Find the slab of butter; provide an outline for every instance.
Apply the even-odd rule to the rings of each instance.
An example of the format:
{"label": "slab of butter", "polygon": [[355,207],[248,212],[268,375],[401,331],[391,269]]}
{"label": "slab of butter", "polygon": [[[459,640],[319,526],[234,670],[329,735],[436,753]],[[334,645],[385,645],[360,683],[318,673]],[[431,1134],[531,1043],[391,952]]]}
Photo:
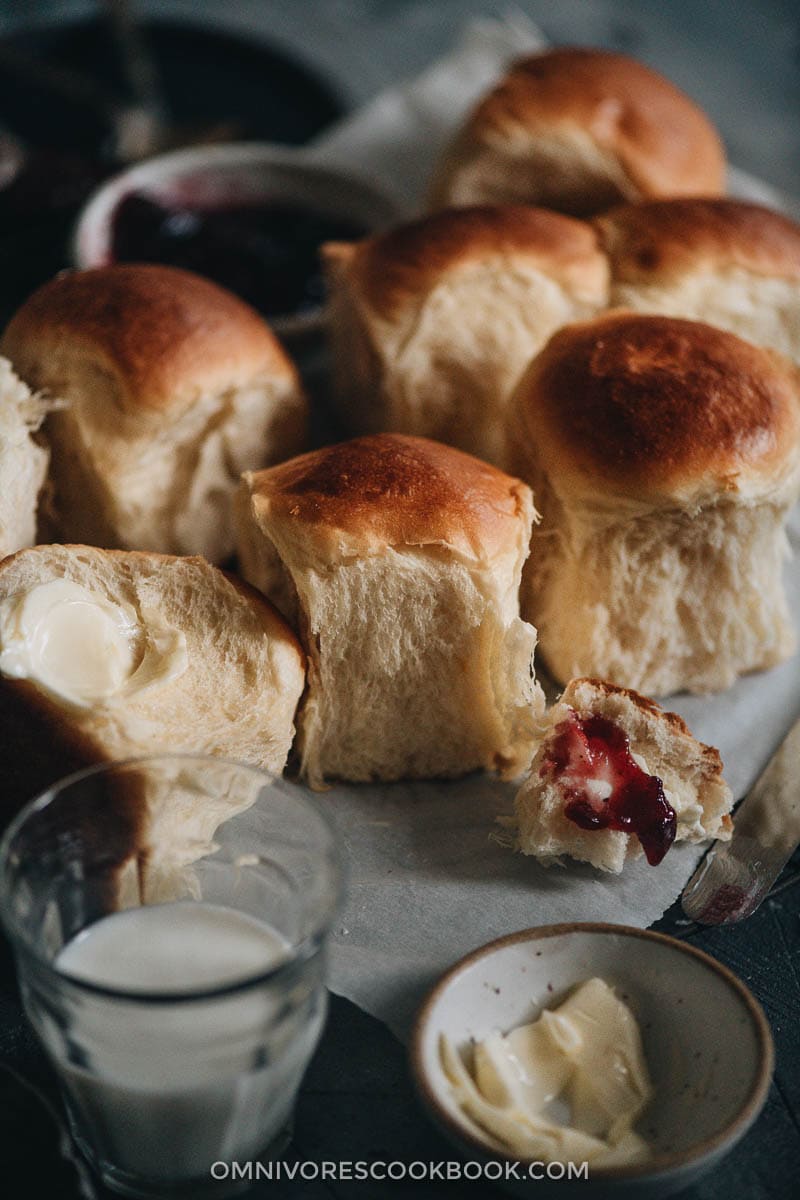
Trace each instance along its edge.
{"label": "slab of butter", "polygon": [[188,667],[188,658],[184,633],[165,624],[157,613],[138,613],[130,604],[118,602],[68,579],[54,579],[14,596],[0,604],[0,672],[7,677],[28,680],[60,700],[78,707],[90,707],[132,694],[180,676]]}
{"label": "slab of butter", "polygon": [[604,981],[596,977],[581,984],[557,1009],[547,1010],[535,1021],[504,1034],[496,1032],[474,1045],[472,1072],[450,1040],[443,1034],[440,1043],[441,1062],[461,1111],[499,1144],[505,1153],[546,1162],[588,1162],[597,1165],[622,1165],[646,1160],[650,1154],[648,1146],[632,1127],[652,1097],[652,1087],[644,1058],[638,1026],[630,1010]]}

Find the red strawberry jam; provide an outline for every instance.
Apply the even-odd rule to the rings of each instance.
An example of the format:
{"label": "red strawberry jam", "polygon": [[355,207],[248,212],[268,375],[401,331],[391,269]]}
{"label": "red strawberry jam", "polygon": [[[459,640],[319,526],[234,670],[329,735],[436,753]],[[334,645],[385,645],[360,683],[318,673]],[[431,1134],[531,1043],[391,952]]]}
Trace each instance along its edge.
{"label": "red strawberry jam", "polygon": [[650,865],[655,865],[662,860],[675,839],[677,823],[675,812],[665,797],[662,780],[642,770],[632,757],[629,740],[623,729],[607,718],[600,716],[580,717],[572,711],[570,716],[558,724],[548,745],[540,771],[541,776],[550,775],[558,780],[566,796],[565,815],[584,830],[611,829],[636,834]]}

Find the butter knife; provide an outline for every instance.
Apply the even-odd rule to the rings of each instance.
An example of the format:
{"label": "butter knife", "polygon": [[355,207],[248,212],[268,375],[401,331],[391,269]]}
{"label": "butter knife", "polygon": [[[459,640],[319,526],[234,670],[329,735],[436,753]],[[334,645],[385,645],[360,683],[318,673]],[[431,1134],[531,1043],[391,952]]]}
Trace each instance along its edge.
{"label": "butter knife", "polygon": [[692,920],[709,926],[733,923],[750,916],[763,901],[780,872],[800,842],[800,719],[794,724],[752,789],[735,813],[733,834],[730,842],[717,842],[712,846],[687,884],[681,896],[682,911]]}

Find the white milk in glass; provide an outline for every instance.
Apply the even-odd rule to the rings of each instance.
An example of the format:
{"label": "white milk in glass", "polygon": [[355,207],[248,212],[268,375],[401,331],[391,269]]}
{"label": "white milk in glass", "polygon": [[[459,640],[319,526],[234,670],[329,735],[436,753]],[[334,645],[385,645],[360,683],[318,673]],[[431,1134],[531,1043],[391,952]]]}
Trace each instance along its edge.
{"label": "white milk in glass", "polygon": [[287,1004],[286,985],[254,984],[215,998],[170,1001],[169,993],[201,992],[249,979],[292,957],[288,942],[273,928],[241,912],[201,902],[183,901],[126,910],[106,917],[80,933],[60,951],[55,964],[63,975],[128,993],[123,999],[82,992],[71,1001],[67,1062],[64,1035],[44,1022],[43,1035],[60,1068],[73,1106],[80,1111],[80,1126],[89,1131],[95,1154],[125,1172],[158,1180],[207,1177],[212,1162],[253,1159],[280,1133],[289,1117],[302,1074],[316,1042],[325,1010],[320,988],[302,984]]}

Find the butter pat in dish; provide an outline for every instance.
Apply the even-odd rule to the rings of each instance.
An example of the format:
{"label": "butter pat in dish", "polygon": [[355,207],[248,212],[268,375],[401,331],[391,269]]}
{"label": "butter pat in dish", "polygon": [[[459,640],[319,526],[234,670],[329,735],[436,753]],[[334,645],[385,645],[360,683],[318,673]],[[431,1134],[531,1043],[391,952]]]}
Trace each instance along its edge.
{"label": "butter pat in dish", "polygon": [[505,1033],[493,1032],[473,1046],[471,1071],[448,1035],[441,1035],[442,1064],[457,1101],[466,1116],[486,1132],[507,1152],[548,1162],[636,1163],[650,1157],[646,1141],[632,1128],[653,1095],[637,1022],[631,1011],[603,979],[593,978],[582,984],[558,1007],[545,1010],[536,1020]]}
{"label": "butter pat in dish", "polygon": [[[433,986],[417,1015],[410,1046],[411,1067],[420,1099],[434,1123],[466,1161],[493,1163],[485,1176],[512,1195],[539,1200],[659,1198],[684,1189],[712,1167],[744,1135],[758,1115],[767,1096],[773,1064],[772,1038],[764,1014],[743,983],[713,958],[667,935],[621,925],[582,922],[525,929],[481,946],[454,964]],[[528,1150],[513,1149],[464,1111],[441,1053],[444,1040],[456,1051],[463,1074],[477,1095],[470,1050],[488,1042],[494,1053],[480,1087],[488,1087],[491,1106],[516,1087],[515,1107],[521,1108],[520,1085],[498,1031],[513,1031],[512,1055],[519,1039],[541,1039],[546,1031],[537,1019],[547,1011],[550,1024],[572,1010],[571,1024],[578,1021],[574,1008],[589,981],[605,981],[613,1003],[622,1002],[638,1026],[646,1075],[630,1074],[630,1109],[642,1104],[628,1126],[645,1144],[645,1153],[626,1162],[612,1154],[591,1158],[574,1148],[558,1150],[553,1164],[547,1164],[540,1138],[531,1137]],[[589,1150],[605,1129],[607,1140],[625,1137],[606,1112],[627,1094],[627,1083],[606,1070],[588,1070],[591,1087],[586,1094],[602,1115],[595,1124],[586,1117],[590,1105],[579,1090],[574,1114],[561,1102],[538,1110],[556,1129],[570,1118]],[[546,1075],[541,1055],[531,1091],[522,1089],[522,1100],[559,1090],[563,1065]],[[623,1046],[627,1032],[615,1031],[614,1054]],[[560,1168],[574,1160],[573,1174]]]}

